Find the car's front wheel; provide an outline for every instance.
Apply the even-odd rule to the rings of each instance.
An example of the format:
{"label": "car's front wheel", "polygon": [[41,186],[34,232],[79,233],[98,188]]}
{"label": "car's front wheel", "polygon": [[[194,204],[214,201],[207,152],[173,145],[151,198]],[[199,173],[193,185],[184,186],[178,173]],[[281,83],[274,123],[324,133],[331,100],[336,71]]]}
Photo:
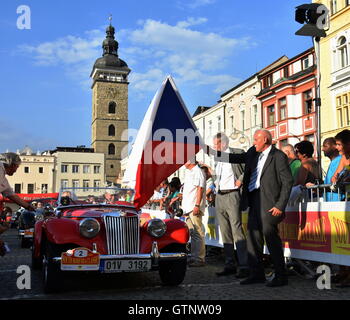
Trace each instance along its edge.
{"label": "car's front wheel", "polygon": [[63,275],[60,269],[60,264],[53,261],[53,258],[62,255],[57,245],[53,244],[48,241],[46,243],[46,248],[45,252],[43,256],[43,281],[44,289],[45,293],[50,293],[57,292],[61,290],[63,285]]}
{"label": "car's front wheel", "polygon": [[[159,274],[163,285],[175,286],[181,284],[185,278],[187,267],[187,257],[178,260],[172,261],[159,261]],[[185,253],[186,251],[185,246],[179,245],[174,248],[169,249],[171,250],[163,250],[168,252]]]}

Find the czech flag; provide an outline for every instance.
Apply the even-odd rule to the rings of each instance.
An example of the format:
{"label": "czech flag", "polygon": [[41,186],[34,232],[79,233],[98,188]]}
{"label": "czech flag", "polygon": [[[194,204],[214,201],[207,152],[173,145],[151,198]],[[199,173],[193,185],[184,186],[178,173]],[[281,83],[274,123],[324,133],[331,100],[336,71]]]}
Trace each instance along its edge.
{"label": "czech flag", "polygon": [[169,75],[164,81],[161,87],[157,92],[152,101],[145,116],[138,133],[129,158],[127,168],[124,177],[124,183],[135,190],[134,205],[139,209],[148,201],[153,194],[156,187],[176,171],[189,160],[193,158],[197,152],[202,148],[203,142],[193,121],[180,95],[172,78]]}

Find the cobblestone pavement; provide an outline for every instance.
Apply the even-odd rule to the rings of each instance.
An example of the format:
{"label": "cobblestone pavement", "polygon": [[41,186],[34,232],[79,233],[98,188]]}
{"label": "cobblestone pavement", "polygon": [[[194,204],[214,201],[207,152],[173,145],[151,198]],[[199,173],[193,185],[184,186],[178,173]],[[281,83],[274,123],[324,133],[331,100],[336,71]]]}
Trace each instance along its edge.
{"label": "cobblestone pavement", "polygon": [[179,287],[166,287],[162,286],[157,272],[125,274],[101,275],[72,274],[65,280],[65,293],[47,295],[43,293],[41,279],[41,271],[31,271],[31,289],[18,290],[17,285],[17,278],[22,274],[17,274],[17,268],[21,265],[31,265],[31,249],[20,249],[20,243],[17,237],[17,230],[11,229],[1,236],[10,246],[11,252],[0,258],[0,276],[1,280],[0,295],[0,300],[17,299],[52,299],[56,300],[65,299],[76,299],[89,300],[93,299],[140,300],[234,300],[242,299],[247,300],[341,300],[350,299],[350,288],[341,289],[334,286],[329,290],[319,290],[316,286],[316,280],[294,275],[289,277],[289,286],[274,288],[268,288],[262,284],[241,286],[235,276],[217,277],[214,272],[221,271],[223,260],[221,255],[215,255],[208,257],[206,266],[199,268],[189,268],[184,281]]}

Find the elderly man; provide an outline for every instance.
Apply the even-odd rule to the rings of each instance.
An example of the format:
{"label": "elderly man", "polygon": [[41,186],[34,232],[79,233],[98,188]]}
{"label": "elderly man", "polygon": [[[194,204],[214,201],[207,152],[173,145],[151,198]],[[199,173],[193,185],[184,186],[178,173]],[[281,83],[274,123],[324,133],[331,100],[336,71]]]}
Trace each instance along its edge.
{"label": "elderly man", "polygon": [[291,144],[287,144],[282,147],[282,150],[287,156],[294,181],[296,181],[296,179],[298,175],[299,169],[301,166],[301,162],[297,157],[294,148]]}
{"label": "elderly man", "polygon": [[21,162],[20,158],[17,154],[9,152],[11,153],[5,153],[0,156],[0,192],[3,196],[8,198],[20,206],[30,211],[35,211],[35,208],[33,206],[22,199],[17,195],[14,192],[10,186],[5,176],[6,175],[12,176],[16,172]]}
{"label": "elderly man", "polygon": [[205,237],[204,228],[202,222],[202,218],[205,208],[205,194],[206,180],[202,171],[195,159],[190,159],[185,165],[185,178],[183,188],[182,208],[186,219],[186,223],[189,229],[191,237],[191,258],[189,262],[189,267],[197,267],[204,266],[205,262]]}
{"label": "elderly man", "polygon": [[263,258],[264,238],[272,260],[275,270],[275,277],[266,285],[269,287],[283,286],[288,284],[288,280],[285,267],[284,255],[282,243],[278,233],[278,224],[284,219],[285,215],[284,210],[287,205],[293,183],[293,179],[286,155],[272,145],[272,137],[270,132],[265,129],[260,129],[255,132],[254,137],[254,145],[244,154],[223,153],[208,149],[208,153],[216,155],[216,160],[234,163],[246,163],[243,184],[243,196],[242,203],[243,209],[249,207],[247,244],[248,250],[248,263],[250,270],[250,277],[240,282],[243,285],[258,283],[263,283],[266,281],[263,264]]}
{"label": "elderly man", "polygon": [[[237,278],[243,278],[248,276],[246,238],[242,226],[242,214],[240,209],[241,193],[241,188],[243,181],[244,164],[233,164],[222,162],[216,162],[216,186],[217,192],[215,202],[216,215],[220,228],[224,247],[225,261],[225,265],[222,271],[217,273],[218,277],[235,273]],[[244,153],[242,149],[229,148],[229,138],[223,133],[217,133],[213,139],[213,148],[217,151],[224,151],[228,150],[232,153]],[[236,261],[234,250],[234,245],[236,245],[238,261]]]}

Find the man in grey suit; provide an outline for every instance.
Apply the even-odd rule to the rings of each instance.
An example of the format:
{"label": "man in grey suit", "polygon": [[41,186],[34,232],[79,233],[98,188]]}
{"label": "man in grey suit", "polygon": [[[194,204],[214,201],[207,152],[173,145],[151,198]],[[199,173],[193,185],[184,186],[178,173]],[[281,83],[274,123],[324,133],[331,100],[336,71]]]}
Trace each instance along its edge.
{"label": "man in grey suit", "polygon": [[285,268],[284,254],[281,240],[278,233],[278,224],[284,219],[285,215],[284,210],[287,205],[293,183],[293,180],[286,155],[281,151],[272,146],[272,138],[271,134],[268,130],[262,129],[256,131],[254,135],[254,146],[249,149],[246,153],[238,154],[217,152],[208,148],[208,153],[216,155],[216,160],[232,163],[245,163],[245,169],[243,182],[242,209],[249,207],[247,244],[248,252],[248,263],[250,270],[250,276],[241,282],[242,285],[257,283],[261,283],[266,281],[263,265],[263,258],[264,238],[274,265],[275,271],[275,278],[266,285],[272,287],[282,286],[288,284],[288,280]]}
{"label": "man in grey suit", "polygon": [[[215,205],[216,215],[220,228],[222,239],[224,245],[225,265],[222,271],[217,273],[218,276],[223,276],[235,273],[237,278],[243,278],[248,276],[247,253],[246,238],[242,226],[242,214],[240,209],[241,193],[241,187],[243,183],[244,169],[244,164],[233,164],[222,162],[217,162],[215,171],[216,173],[216,188],[217,192],[215,200]],[[231,153],[244,153],[243,149],[229,148],[229,138],[223,133],[217,133],[213,139],[213,148],[217,151],[229,151]],[[234,252],[234,245],[236,246],[238,262],[237,262]]]}

